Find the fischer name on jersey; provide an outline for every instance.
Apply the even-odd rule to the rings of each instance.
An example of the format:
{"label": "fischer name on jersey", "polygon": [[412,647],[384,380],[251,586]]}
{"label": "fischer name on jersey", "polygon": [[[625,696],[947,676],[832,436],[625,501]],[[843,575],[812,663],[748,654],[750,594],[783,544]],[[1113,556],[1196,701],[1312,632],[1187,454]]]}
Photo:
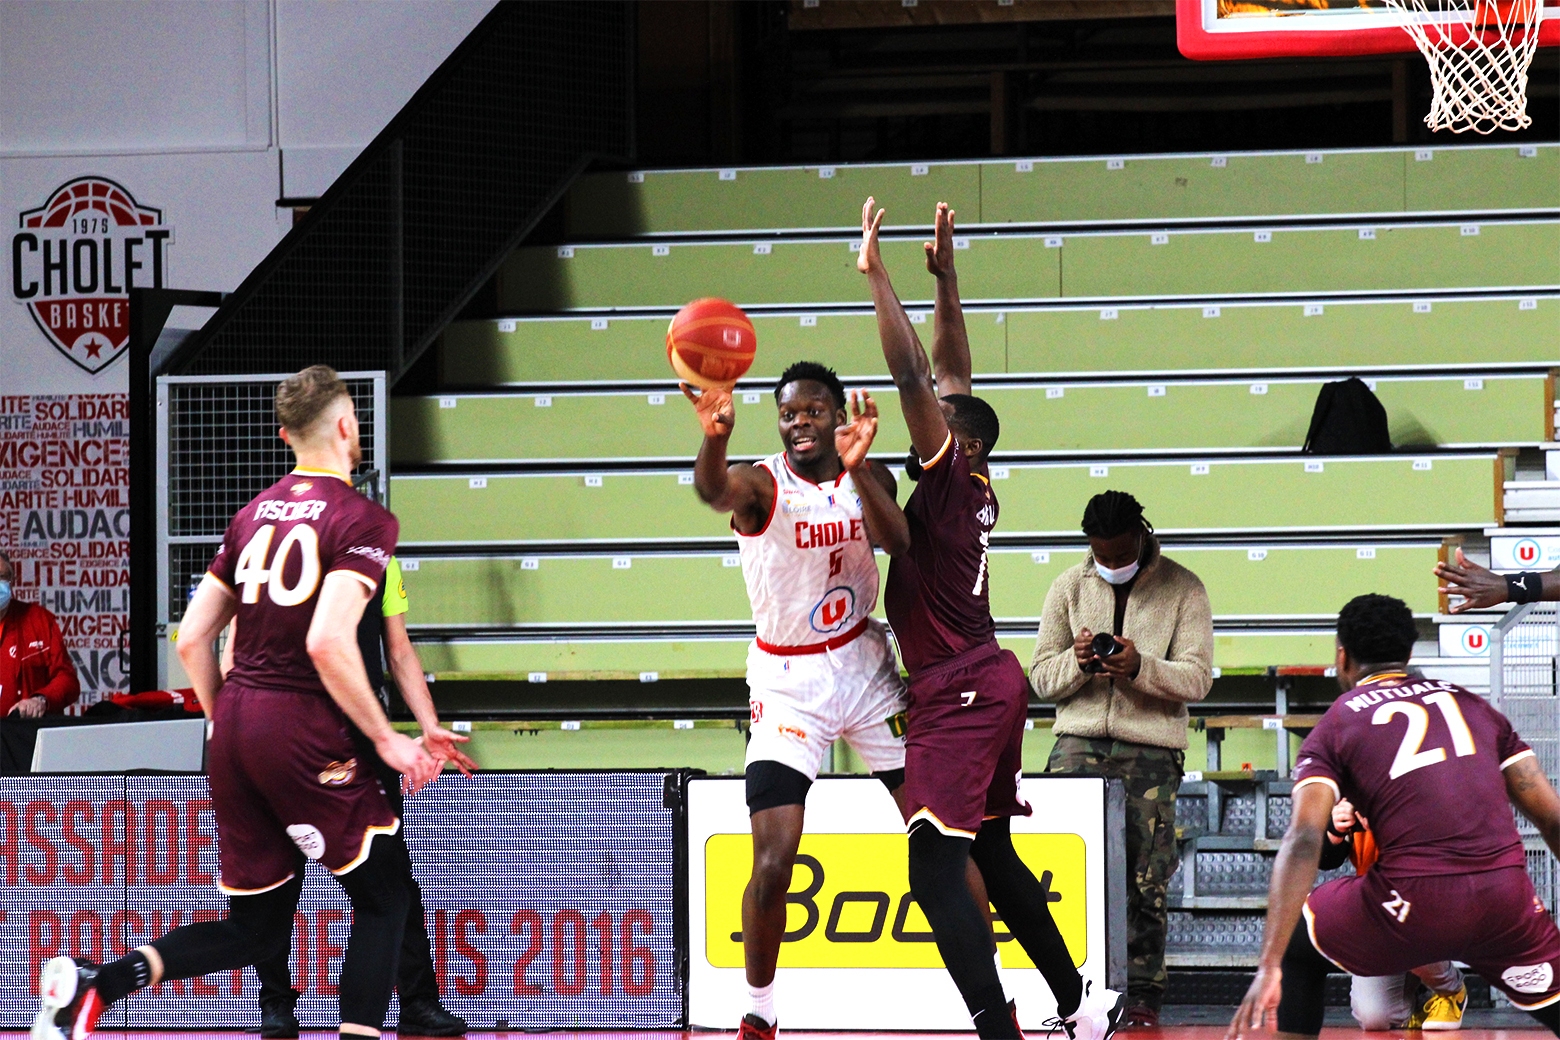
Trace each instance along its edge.
{"label": "fischer name on jersey", "polygon": [[836,480],[820,485],[794,474],[783,451],[757,463],[775,482],[775,501],[764,527],[752,536],[737,532],[741,563],[761,649],[806,647],[827,644],[842,645],[861,632],[877,602],[880,577],[852,476],[844,471]]}
{"label": "fischer name on jersey", "polygon": [[325,576],[343,572],[376,591],[396,545],[399,523],[391,513],[354,490],[349,480],[339,474],[299,467],[260,494],[233,517],[207,573],[234,594],[239,624],[230,683],[255,689],[328,694],[306,649],[307,637]]}

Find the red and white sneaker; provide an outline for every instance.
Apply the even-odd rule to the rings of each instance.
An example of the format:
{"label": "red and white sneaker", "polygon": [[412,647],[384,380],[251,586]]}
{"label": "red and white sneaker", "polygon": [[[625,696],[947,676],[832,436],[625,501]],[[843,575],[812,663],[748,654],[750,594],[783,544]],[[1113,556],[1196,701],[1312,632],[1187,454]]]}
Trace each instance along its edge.
{"label": "red and white sneaker", "polygon": [[30,1040],[88,1040],[94,1033],[97,1022],[105,1007],[95,987],[98,965],[60,955],[44,963],[39,980],[40,1009],[31,1028]]}
{"label": "red and white sneaker", "polygon": [[744,1015],[741,1021],[737,1040],[776,1040],[777,1028],[777,1023],[769,1024],[755,1014],[749,1013]]}

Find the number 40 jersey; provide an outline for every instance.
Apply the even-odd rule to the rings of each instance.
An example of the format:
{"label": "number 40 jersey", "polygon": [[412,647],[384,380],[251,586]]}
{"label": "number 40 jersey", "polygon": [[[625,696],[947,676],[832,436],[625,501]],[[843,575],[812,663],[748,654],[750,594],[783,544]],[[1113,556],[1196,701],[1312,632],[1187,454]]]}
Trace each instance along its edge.
{"label": "number 40 jersey", "polygon": [[1305,785],[1324,784],[1338,797],[1348,799],[1367,820],[1381,853],[1376,868],[1392,878],[1472,873],[1525,865],[1524,851],[1508,801],[1504,770],[1535,753],[1515,732],[1509,720],[1479,696],[1453,684],[1395,670],[1369,676],[1335,701],[1300,747],[1294,772],[1296,793]]}
{"label": "number 40 jersey", "polygon": [[355,491],[343,475],[300,467],[256,497],[233,517],[207,573],[228,587],[237,598],[238,631],[230,682],[258,690],[312,692],[327,695],[305,645],[325,574],[344,572],[376,590],[397,543],[398,522],[392,513]]}

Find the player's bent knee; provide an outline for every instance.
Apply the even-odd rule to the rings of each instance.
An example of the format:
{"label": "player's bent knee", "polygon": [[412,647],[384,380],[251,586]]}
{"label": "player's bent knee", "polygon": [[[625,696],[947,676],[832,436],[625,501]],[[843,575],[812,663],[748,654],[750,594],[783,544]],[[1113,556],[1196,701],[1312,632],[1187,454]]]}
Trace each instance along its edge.
{"label": "player's bent knee", "polygon": [[752,882],[758,888],[761,900],[771,890],[778,890],[778,894],[782,898],[789,888],[794,867],[794,856],[789,850],[768,848],[756,848],[752,872]]}
{"label": "player's bent knee", "polygon": [[771,760],[761,760],[750,763],[746,768],[745,775],[746,797],[750,815],[768,809],[791,805],[804,805],[812,781],[804,774],[790,766]]}

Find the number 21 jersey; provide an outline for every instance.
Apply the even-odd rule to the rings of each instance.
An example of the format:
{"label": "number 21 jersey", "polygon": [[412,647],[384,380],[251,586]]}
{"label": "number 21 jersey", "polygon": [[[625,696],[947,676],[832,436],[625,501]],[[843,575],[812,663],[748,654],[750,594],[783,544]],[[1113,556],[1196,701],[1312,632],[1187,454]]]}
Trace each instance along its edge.
{"label": "number 21 jersey", "polygon": [[364,583],[371,592],[376,589],[396,546],[398,523],[394,515],[358,492],[340,474],[300,467],[256,497],[232,518],[208,573],[228,587],[237,598],[238,630],[230,681],[237,685],[262,690],[311,692],[328,695],[306,650],[306,640],[325,575],[341,571]]}
{"label": "number 21 jersey", "polygon": [[1453,684],[1395,671],[1370,676],[1335,701],[1300,747],[1294,772],[1297,788],[1317,782],[1331,787],[1337,796],[1349,799],[1367,821],[1381,853],[1376,867],[1392,878],[1480,872],[1524,864],[1524,853],[1507,796],[1503,770],[1534,753],[1515,732],[1508,719],[1480,697]]}

